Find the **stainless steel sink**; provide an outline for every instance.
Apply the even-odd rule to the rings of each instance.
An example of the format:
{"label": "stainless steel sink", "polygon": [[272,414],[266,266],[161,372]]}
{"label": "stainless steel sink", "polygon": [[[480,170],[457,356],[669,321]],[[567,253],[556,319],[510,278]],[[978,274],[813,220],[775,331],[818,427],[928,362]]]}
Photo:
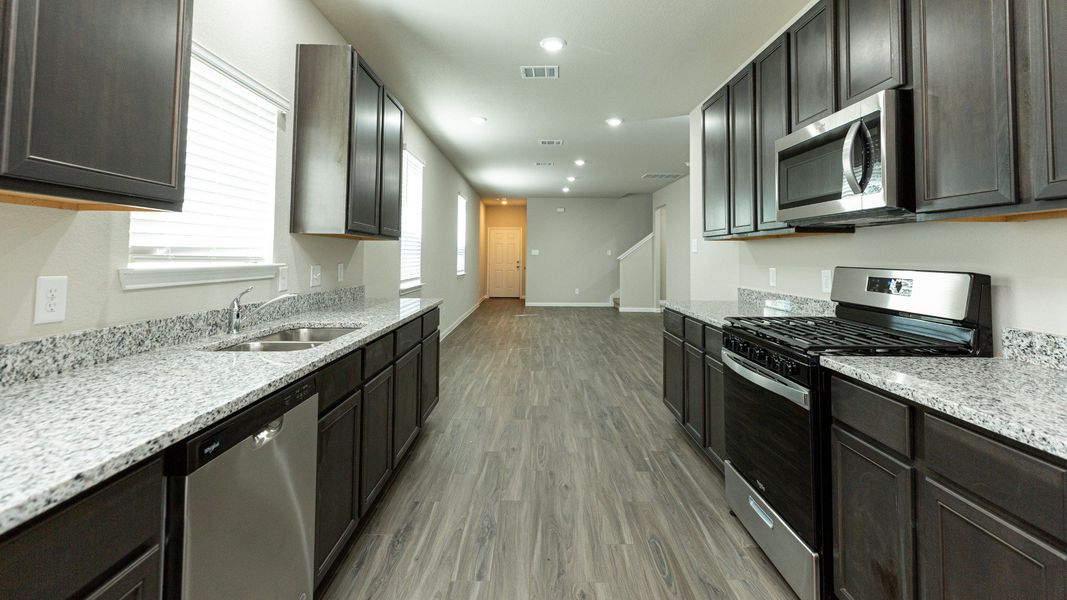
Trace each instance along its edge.
{"label": "stainless steel sink", "polygon": [[323,342],[301,342],[255,341],[250,341],[219,349],[219,351],[246,352],[281,352],[305,350],[320,346]]}
{"label": "stainless steel sink", "polygon": [[272,342],[317,342],[321,343],[331,341],[349,333],[356,331],[356,328],[298,328],[281,331],[258,338],[255,341]]}

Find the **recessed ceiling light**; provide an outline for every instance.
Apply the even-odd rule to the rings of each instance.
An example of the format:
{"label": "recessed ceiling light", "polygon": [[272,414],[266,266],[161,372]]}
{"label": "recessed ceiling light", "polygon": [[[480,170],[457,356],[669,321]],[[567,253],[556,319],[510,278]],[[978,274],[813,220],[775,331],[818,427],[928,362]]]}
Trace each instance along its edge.
{"label": "recessed ceiling light", "polygon": [[502,200],[501,203],[504,207],[505,206],[508,204],[508,201],[506,200]]}
{"label": "recessed ceiling light", "polygon": [[558,52],[566,46],[566,41],[558,37],[549,37],[540,41],[540,46],[545,50],[552,53]]}
{"label": "recessed ceiling light", "polygon": [[575,166],[581,167],[585,165],[586,164],[584,160],[582,159],[578,159],[574,161]]}
{"label": "recessed ceiling light", "polygon": [[577,179],[573,176],[569,176],[565,179],[569,182],[573,182]]}
{"label": "recessed ceiling light", "polygon": [[612,127],[618,127],[623,123],[622,119],[616,117],[612,117],[605,120],[607,124]]}
{"label": "recessed ceiling light", "polygon": [[569,187],[565,187],[561,189],[564,193],[568,193],[571,191]]}
{"label": "recessed ceiling light", "polygon": [[481,126],[487,124],[488,120],[486,116],[473,116],[469,119],[473,124]]}

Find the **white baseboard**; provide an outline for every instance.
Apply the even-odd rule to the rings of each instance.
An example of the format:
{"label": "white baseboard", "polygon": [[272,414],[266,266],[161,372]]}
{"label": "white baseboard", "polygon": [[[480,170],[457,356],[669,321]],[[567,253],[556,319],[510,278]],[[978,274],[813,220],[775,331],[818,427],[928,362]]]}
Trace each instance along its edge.
{"label": "white baseboard", "polygon": [[644,307],[621,307],[618,309],[620,313],[658,313],[662,312],[662,308]]}
{"label": "white baseboard", "polygon": [[471,315],[479,308],[484,301],[488,299],[488,295],[480,299],[477,304],[462,315],[453,323],[446,328],[442,329],[440,338],[442,341]]}
{"label": "white baseboard", "polygon": [[594,307],[611,307],[614,305],[609,302],[604,303],[602,302],[575,303],[555,302],[531,302],[527,301],[524,306],[533,307],[583,307],[587,308]]}

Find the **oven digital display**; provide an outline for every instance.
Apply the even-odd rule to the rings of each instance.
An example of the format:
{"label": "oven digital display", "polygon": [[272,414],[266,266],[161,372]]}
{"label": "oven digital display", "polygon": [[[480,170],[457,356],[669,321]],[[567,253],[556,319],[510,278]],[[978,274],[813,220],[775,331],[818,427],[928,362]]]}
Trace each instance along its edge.
{"label": "oven digital display", "polygon": [[867,277],[867,291],[870,292],[898,296],[911,297],[913,289],[913,280],[909,279],[882,277]]}

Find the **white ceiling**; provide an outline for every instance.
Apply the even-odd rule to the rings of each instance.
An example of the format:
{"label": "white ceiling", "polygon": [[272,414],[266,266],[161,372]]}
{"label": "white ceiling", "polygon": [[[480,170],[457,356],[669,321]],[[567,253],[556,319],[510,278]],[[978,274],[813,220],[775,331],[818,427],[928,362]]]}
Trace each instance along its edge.
{"label": "white ceiling", "polygon": [[[611,197],[655,191],[671,181],[640,179],[643,174],[653,172],[687,174],[689,113],[808,2],[797,0],[313,0],[394,92],[412,116],[483,197],[561,196],[561,187],[569,186],[576,197]],[[559,64],[561,79],[543,81],[521,80],[519,66]],[[569,45],[554,55],[539,48],[540,39],[551,36],[563,37]],[[564,139],[562,147],[541,148],[536,140],[547,138]],[[611,115],[626,121],[614,130],[604,122]],[[489,118],[485,126],[472,125],[469,117],[479,115]],[[554,161],[553,167],[535,167],[536,161]],[[584,168],[573,166],[578,157],[588,161]],[[564,180],[569,174],[578,178],[573,184]]]}

